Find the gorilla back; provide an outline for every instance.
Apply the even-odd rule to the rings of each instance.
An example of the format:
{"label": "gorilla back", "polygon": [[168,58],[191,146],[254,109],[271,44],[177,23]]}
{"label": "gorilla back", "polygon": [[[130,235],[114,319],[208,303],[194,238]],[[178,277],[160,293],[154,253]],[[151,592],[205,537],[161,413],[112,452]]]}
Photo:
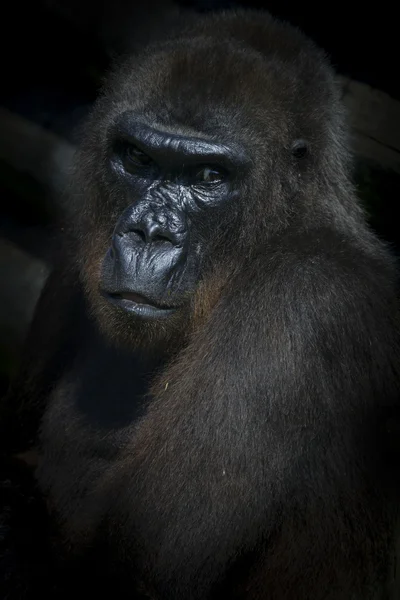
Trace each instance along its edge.
{"label": "gorilla back", "polygon": [[120,592],[159,599],[376,600],[392,594],[398,487],[386,433],[386,420],[399,406],[399,336],[395,265],[386,248],[369,229],[352,186],[346,127],[335,78],[321,51],[295,29],[259,12],[232,12],[187,19],[163,39],[154,40],[144,52],[130,58],[112,74],[87,124],[73,179],[70,238],[62,265],[50,278],[37,310],[22,369],[5,403],[2,420],[6,438],[17,419],[20,435],[8,441],[10,452],[22,452],[34,444],[38,450],[37,481],[73,557],[97,548],[116,577]]}

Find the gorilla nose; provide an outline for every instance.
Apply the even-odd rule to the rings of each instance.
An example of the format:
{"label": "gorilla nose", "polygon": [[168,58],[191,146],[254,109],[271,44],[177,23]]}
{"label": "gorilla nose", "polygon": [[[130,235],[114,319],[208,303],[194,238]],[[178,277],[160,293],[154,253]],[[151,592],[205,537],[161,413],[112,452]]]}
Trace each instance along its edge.
{"label": "gorilla nose", "polygon": [[[109,294],[136,294],[152,300],[160,305],[164,304],[166,291],[173,275],[178,276],[186,263],[188,237],[186,232],[184,219],[177,212],[157,211],[140,211],[135,207],[126,212],[120,219],[115,228],[110,247],[104,259],[102,269],[102,289]],[[172,298],[168,298],[169,304]]]}
{"label": "gorilla nose", "polygon": [[174,245],[179,245],[179,236],[167,226],[154,221],[148,221],[146,222],[131,223],[128,232],[135,234],[139,241],[148,244],[163,243],[168,242]]}
{"label": "gorilla nose", "polygon": [[177,214],[170,214],[165,211],[155,212],[157,211],[137,211],[128,211],[118,222],[114,232],[114,238],[124,238],[136,246],[143,246],[165,247],[165,251],[168,246],[177,247],[182,246],[185,236],[185,231],[184,220]]}

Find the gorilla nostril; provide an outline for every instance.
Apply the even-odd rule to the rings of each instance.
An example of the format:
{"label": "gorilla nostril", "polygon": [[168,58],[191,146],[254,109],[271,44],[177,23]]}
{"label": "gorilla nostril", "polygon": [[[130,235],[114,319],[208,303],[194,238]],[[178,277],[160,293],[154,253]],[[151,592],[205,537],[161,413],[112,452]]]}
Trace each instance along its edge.
{"label": "gorilla nostril", "polygon": [[147,241],[150,243],[164,243],[166,242],[171,243],[173,240],[171,232],[157,221],[153,221],[152,223],[148,224],[147,231]]}
{"label": "gorilla nostril", "polygon": [[137,241],[142,241],[140,242],[145,243],[148,241],[148,237],[145,232],[141,229],[137,228],[138,229],[133,229],[131,230],[133,234],[134,234],[140,239]]}
{"label": "gorilla nostril", "polygon": [[160,228],[147,228],[149,229],[141,228],[134,228],[130,231],[136,237],[138,242],[145,244],[164,243],[173,243],[173,236],[167,232],[160,231]]}
{"label": "gorilla nostril", "polygon": [[154,243],[166,243],[164,242],[172,243],[172,241],[171,236],[160,234],[162,233],[158,233],[154,235],[153,235],[151,239],[151,242]]}
{"label": "gorilla nostril", "polygon": [[173,233],[167,228],[162,226],[157,222],[153,222],[141,228],[141,231],[143,238],[147,244],[159,244],[164,243],[175,244],[175,237]]}

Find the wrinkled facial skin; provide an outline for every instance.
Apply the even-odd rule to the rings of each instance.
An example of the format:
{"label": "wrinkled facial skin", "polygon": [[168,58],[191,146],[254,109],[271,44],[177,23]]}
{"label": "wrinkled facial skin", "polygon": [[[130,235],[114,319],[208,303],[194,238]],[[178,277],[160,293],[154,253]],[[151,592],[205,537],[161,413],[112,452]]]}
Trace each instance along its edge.
{"label": "wrinkled facial skin", "polygon": [[132,189],[137,199],[124,210],[115,225],[110,246],[102,264],[100,287],[102,295],[119,309],[128,312],[133,318],[145,321],[167,319],[188,303],[199,281],[202,259],[205,255],[204,240],[210,237],[210,212],[217,220],[221,210],[226,210],[226,204],[235,200],[234,173],[245,167],[245,161],[239,152],[204,140],[166,133],[138,120],[135,114],[127,112],[121,116],[110,134],[110,162],[115,176]]}
{"label": "wrinkled facial skin", "polygon": [[213,267],[212,254],[222,257],[228,246],[224,238],[226,232],[237,229],[240,218],[238,210],[239,180],[246,172],[249,161],[240,146],[215,143],[197,136],[172,133],[147,122],[133,111],[127,109],[108,128],[106,139],[106,184],[97,196],[108,199],[87,218],[86,228],[96,232],[95,236],[82,236],[83,278],[88,296],[102,330],[113,342],[138,346],[154,346],[155,342],[171,345],[176,337],[181,343],[195,326],[194,314],[200,319],[203,312],[210,309],[210,298],[216,297],[230,273],[226,264],[223,273]]}

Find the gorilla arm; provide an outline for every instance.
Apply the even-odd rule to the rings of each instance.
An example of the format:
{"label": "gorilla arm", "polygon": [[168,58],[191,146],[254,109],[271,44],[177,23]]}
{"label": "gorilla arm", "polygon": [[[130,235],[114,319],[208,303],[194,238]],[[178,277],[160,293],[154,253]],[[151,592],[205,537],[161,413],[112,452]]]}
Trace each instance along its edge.
{"label": "gorilla arm", "polygon": [[[276,242],[244,269],[211,314],[208,322],[153,388],[154,400],[133,434],[131,446],[99,493],[110,492],[110,522],[124,541],[123,552],[144,570],[150,566],[157,591],[162,595],[174,590],[174,597],[204,598],[233,566],[232,595],[243,583],[247,598],[374,598],[386,575],[392,540],[381,533],[393,528],[379,427],[385,406],[398,401],[398,376],[389,356],[397,356],[394,322],[396,302],[392,286],[392,273],[386,257],[381,261],[375,247],[373,256],[331,231],[321,231]],[[246,561],[254,550],[257,558],[252,576],[246,570]]]}

